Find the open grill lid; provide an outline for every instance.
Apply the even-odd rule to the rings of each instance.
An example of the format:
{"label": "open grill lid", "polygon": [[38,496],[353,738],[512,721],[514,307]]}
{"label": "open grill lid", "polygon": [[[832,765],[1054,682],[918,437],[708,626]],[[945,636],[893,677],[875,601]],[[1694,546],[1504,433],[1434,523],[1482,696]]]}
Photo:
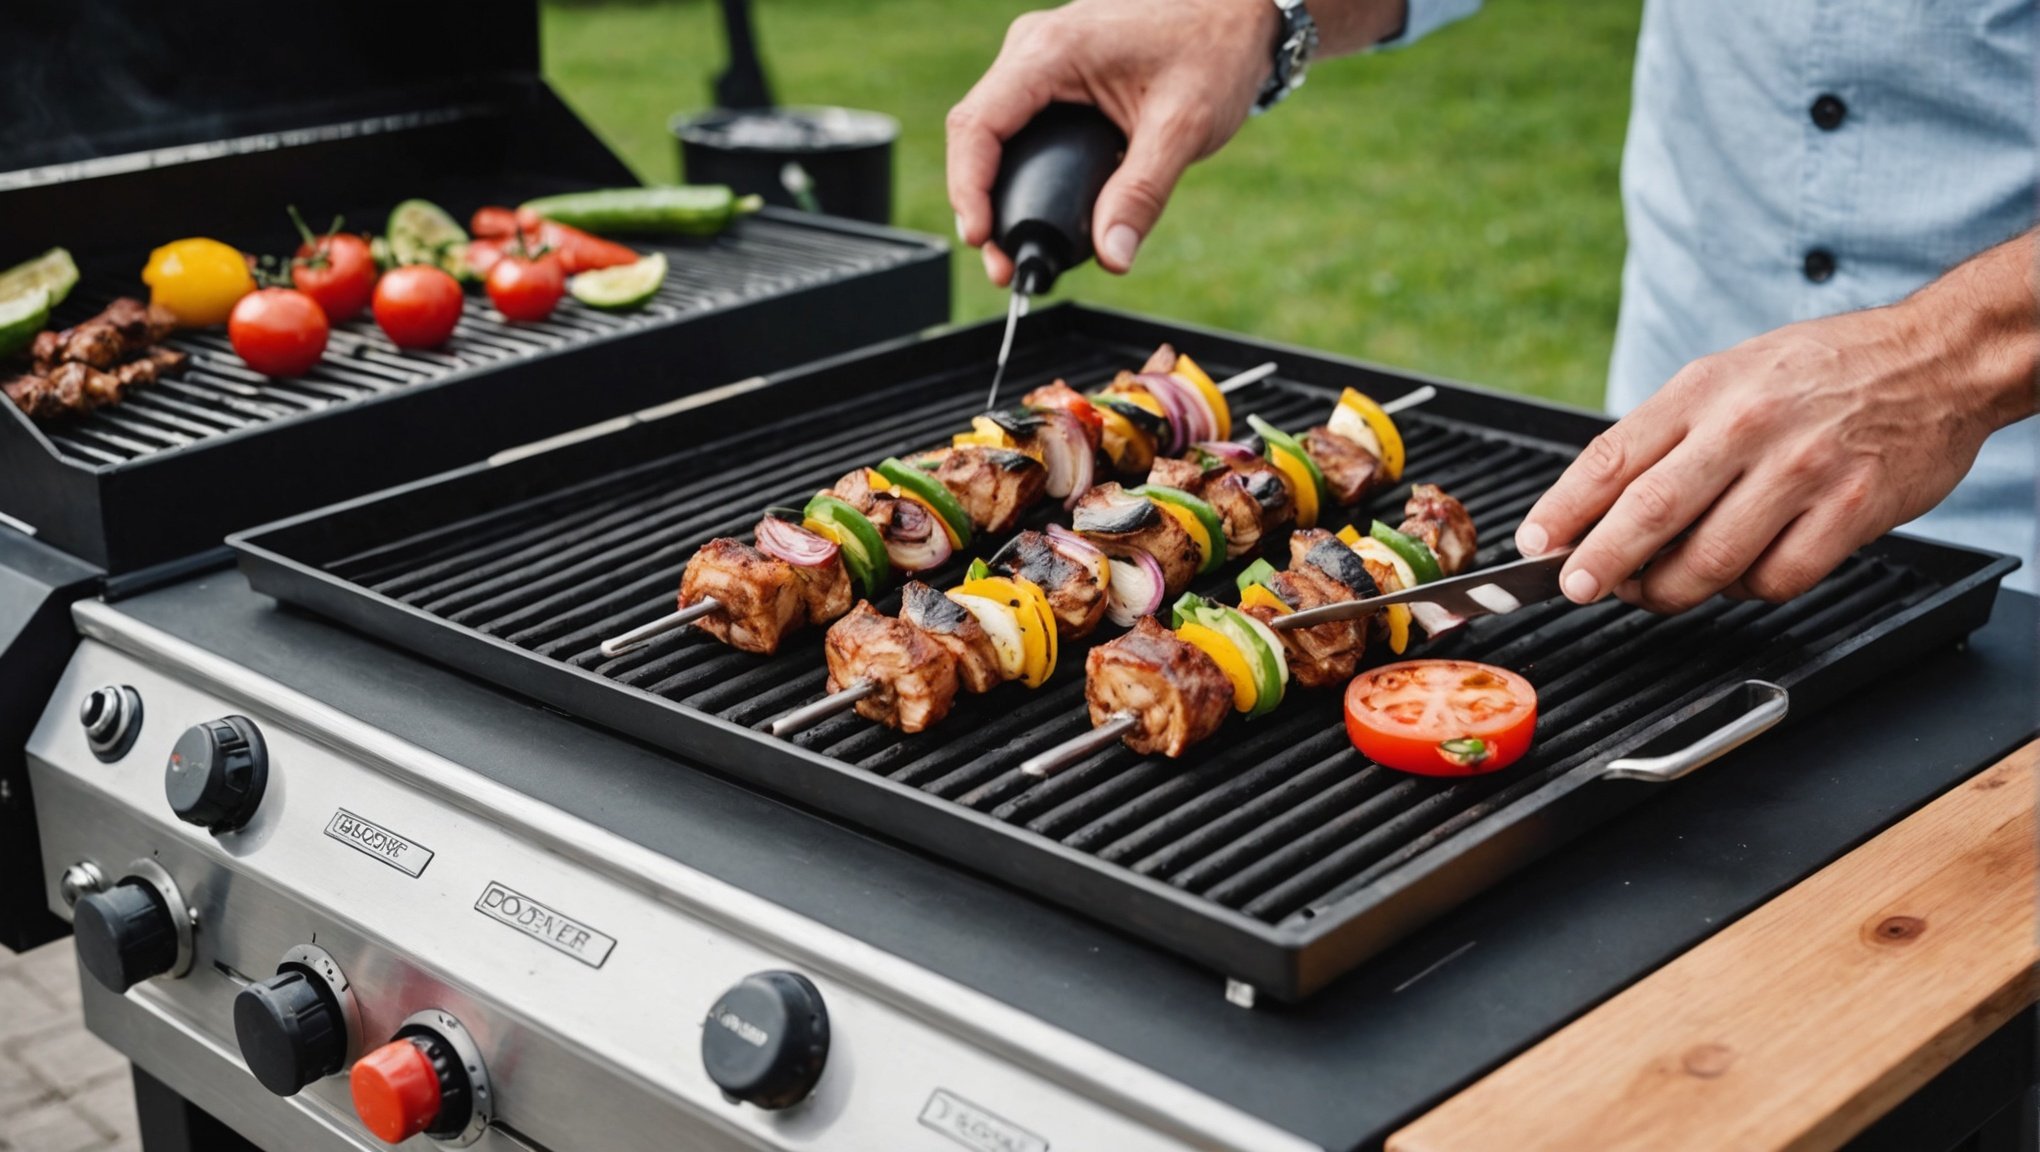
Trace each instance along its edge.
{"label": "open grill lid", "polygon": [[[602,314],[567,299],[546,323],[507,324],[473,291],[460,329],[441,350],[396,350],[366,317],[336,326],[325,360],[301,380],[271,381],[245,369],[218,329],[179,333],[170,343],[193,357],[185,373],[86,415],[40,424],[0,404],[0,517],[114,573],[135,572],[217,548],[227,531],[434,472],[747,377],[944,322],[950,316],[946,247],[934,237],[771,209],[710,242],[630,237],[633,248],[665,251],[673,270],[655,301],[637,313]],[[251,19],[242,7],[215,0],[189,5],[81,5],[29,0],[0,46],[0,267],[61,244],[76,256],[84,278],[52,324],[76,324],[117,294],[142,292],[138,276],[151,248],[181,236],[211,236],[251,251],[282,252],[295,244],[283,211],[294,204],[314,223],[344,212],[351,230],[379,231],[391,207],[408,197],[432,198],[462,220],[479,205],[638,181],[539,78],[537,4],[292,4]]]}

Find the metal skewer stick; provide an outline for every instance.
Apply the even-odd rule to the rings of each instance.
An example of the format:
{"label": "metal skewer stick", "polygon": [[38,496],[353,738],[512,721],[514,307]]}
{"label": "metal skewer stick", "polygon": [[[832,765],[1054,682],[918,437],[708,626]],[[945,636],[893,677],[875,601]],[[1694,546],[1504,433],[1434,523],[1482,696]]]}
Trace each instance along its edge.
{"label": "metal skewer stick", "polygon": [[1275,361],[1269,361],[1243,371],[1217,384],[1218,390],[1224,394],[1229,394],[1254,384],[1274,374],[1279,369]]}
{"label": "metal skewer stick", "polygon": [[658,636],[687,626],[699,619],[722,610],[721,602],[712,597],[705,597],[694,604],[647,623],[601,643],[599,652],[606,657],[616,657]]}
{"label": "metal skewer stick", "polygon": [[836,692],[788,713],[772,722],[767,728],[772,736],[785,737],[801,731],[850,708],[877,689],[879,684],[871,680],[859,680]]}
{"label": "metal skewer stick", "polygon": [[1049,777],[1081,761],[1113,744],[1137,726],[1137,717],[1131,712],[1122,711],[1113,714],[1102,724],[1051,749],[1031,757],[1020,764],[1019,769],[1023,775],[1033,778]]}
{"label": "metal skewer stick", "polygon": [[1385,413],[1393,415],[1413,407],[1426,403],[1437,395],[1436,387],[1425,385],[1409,393],[1384,403],[1380,405]]}

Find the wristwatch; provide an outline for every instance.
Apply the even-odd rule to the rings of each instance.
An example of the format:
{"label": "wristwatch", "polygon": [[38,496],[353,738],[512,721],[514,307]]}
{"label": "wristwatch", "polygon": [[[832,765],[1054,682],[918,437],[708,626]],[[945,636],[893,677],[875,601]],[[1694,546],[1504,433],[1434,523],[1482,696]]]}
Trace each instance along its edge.
{"label": "wristwatch", "polygon": [[1280,14],[1281,22],[1274,51],[1272,72],[1262,88],[1255,105],[1255,113],[1266,111],[1303,85],[1309,64],[1319,45],[1318,27],[1305,6],[1304,0],[1272,0]]}

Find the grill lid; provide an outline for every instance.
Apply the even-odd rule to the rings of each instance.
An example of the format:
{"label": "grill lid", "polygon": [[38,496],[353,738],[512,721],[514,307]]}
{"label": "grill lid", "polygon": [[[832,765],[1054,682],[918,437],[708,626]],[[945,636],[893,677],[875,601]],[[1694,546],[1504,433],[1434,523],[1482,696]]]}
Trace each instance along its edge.
{"label": "grill lid", "polygon": [[26,0],[9,5],[7,34],[0,45],[0,172],[22,177],[22,170],[278,132],[453,108],[487,89],[537,81],[539,65],[538,12],[534,0],[489,5],[484,19],[473,6],[438,0],[358,4],[308,0],[253,9],[227,0],[147,4],[83,4],[62,0]]}

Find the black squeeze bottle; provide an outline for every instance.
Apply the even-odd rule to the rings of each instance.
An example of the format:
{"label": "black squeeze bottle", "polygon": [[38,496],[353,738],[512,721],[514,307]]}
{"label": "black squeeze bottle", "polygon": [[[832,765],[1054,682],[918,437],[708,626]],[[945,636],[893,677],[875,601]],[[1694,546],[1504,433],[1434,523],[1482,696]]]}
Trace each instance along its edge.
{"label": "black squeeze bottle", "polygon": [[1100,192],[1125,153],[1126,137],[1104,113],[1088,105],[1058,103],[1049,105],[1004,145],[999,173],[992,191],[995,242],[1015,261],[1014,293],[1030,296],[1048,291],[1061,274],[1092,257],[1092,212]]}

